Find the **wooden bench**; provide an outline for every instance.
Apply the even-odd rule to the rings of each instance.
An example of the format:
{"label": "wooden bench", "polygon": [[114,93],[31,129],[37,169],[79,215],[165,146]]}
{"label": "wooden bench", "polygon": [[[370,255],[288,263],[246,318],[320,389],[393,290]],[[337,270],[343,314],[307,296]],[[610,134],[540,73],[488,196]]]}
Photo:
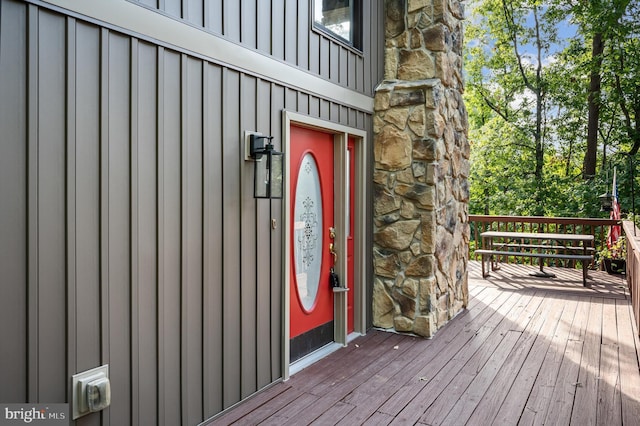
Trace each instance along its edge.
{"label": "wooden bench", "polygon": [[[490,275],[490,270],[496,269],[493,265],[493,256],[508,256],[538,258],[541,260],[539,273],[543,276],[554,276],[543,271],[543,259],[556,259],[582,261],[583,277],[583,285],[588,288],[587,277],[588,266],[593,259],[594,249],[591,245],[594,239],[592,235],[529,233],[488,231],[482,234],[483,240],[483,248],[474,251],[482,257],[482,271],[483,279]],[[532,244],[530,240],[569,242],[573,243],[580,242],[582,246],[551,244]],[[489,261],[489,268],[485,268],[485,262]],[[554,254],[548,251],[555,250]],[[556,251],[565,251],[560,254]],[[524,239],[530,242],[524,243]],[[527,250],[538,250],[537,252]]]}
{"label": "wooden bench", "polygon": [[485,270],[485,265],[486,257],[490,257],[494,255],[499,256],[505,256],[528,257],[545,259],[548,258],[570,260],[578,260],[583,262],[583,284],[586,288],[588,286],[587,279],[587,269],[589,264],[593,259],[593,255],[567,254],[539,253],[496,250],[478,249],[474,253],[482,255],[482,271],[483,279],[490,275],[488,270]]}

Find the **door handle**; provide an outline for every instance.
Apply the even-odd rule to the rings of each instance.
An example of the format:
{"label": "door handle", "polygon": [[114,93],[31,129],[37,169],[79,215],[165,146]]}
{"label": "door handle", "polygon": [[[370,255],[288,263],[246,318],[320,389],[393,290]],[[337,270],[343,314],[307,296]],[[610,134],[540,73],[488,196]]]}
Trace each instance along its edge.
{"label": "door handle", "polygon": [[[329,245],[329,251],[330,253],[333,257],[333,263],[334,265],[337,261],[337,252],[335,251],[335,247],[333,242],[332,241]],[[329,239],[334,240],[336,236],[335,227],[331,226],[330,228],[329,226]]]}
{"label": "door handle", "polygon": [[334,245],[335,244],[331,243],[329,245],[329,251],[330,253],[333,257],[333,263],[335,264],[337,261],[337,253],[335,250]]}

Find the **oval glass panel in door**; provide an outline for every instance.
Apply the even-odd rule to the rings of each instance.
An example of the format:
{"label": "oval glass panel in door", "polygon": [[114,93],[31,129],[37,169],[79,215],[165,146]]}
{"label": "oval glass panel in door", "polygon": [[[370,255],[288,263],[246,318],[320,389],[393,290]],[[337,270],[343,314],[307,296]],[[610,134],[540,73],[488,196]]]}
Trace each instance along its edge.
{"label": "oval glass panel in door", "polygon": [[296,284],[300,301],[305,311],[309,311],[313,308],[318,292],[322,259],[322,205],[320,179],[317,164],[313,156],[308,153],[303,156],[298,175],[295,194],[294,221],[294,257]]}

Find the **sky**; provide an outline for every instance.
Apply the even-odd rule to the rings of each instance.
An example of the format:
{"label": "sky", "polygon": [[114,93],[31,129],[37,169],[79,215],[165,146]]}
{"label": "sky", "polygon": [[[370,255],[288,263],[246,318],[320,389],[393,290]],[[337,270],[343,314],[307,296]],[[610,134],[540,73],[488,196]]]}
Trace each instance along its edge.
{"label": "sky", "polygon": [[[576,36],[578,28],[579,27],[568,20],[563,20],[557,27],[559,43],[552,44],[548,50],[548,56],[543,59],[543,64],[553,62],[553,56],[563,50],[566,45],[566,41]],[[536,52],[535,46],[533,44],[525,45],[521,45],[522,50],[530,63],[535,64],[537,61],[535,52]],[[476,24],[480,21],[481,17],[472,14],[472,11],[478,2],[477,0],[472,0],[467,3],[467,19]],[[526,24],[529,28],[533,28],[535,24],[533,13],[530,13],[526,20]],[[466,40],[471,45],[473,45],[473,40]]]}

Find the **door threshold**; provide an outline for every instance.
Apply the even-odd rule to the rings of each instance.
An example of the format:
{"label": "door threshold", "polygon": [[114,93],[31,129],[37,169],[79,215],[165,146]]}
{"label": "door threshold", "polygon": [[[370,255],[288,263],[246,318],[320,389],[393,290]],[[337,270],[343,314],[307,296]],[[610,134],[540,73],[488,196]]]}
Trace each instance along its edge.
{"label": "door threshold", "polygon": [[[290,376],[291,376],[341,348],[346,346],[339,343],[332,342],[301,358],[290,365],[289,370]],[[348,343],[355,339],[364,335],[364,334],[352,332],[347,337],[347,341]]]}
{"label": "door threshold", "polygon": [[290,365],[289,371],[290,375],[293,375],[323,358],[343,347],[343,345],[335,342],[332,342],[301,358]]}
{"label": "door threshold", "polygon": [[347,337],[347,343],[349,343],[355,339],[359,337],[361,337],[365,335],[364,333],[355,332],[351,332]]}

